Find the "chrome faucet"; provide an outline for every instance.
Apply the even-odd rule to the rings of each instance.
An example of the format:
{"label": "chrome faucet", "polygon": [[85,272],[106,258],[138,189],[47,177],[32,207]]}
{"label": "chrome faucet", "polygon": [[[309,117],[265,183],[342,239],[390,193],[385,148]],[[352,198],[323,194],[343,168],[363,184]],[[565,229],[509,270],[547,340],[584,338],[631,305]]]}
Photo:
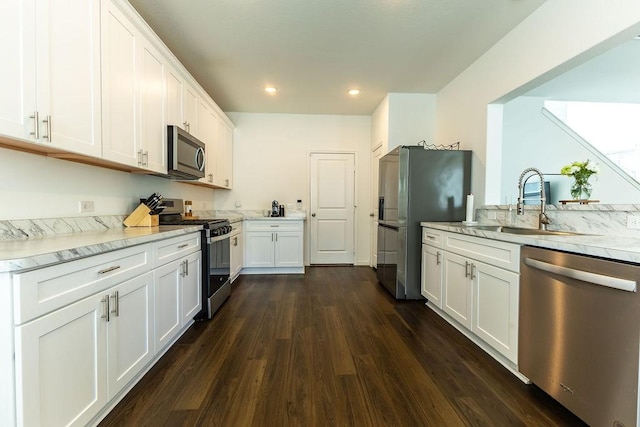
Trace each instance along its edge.
{"label": "chrome faucet", "polygon": [[541,171],[536,168],[531,167],[525,169],[520,175],[518,183],[518,191],[517,214],[520,215],[524,215],[524,184],[523,180],[528,173],[532,172],[538,175],[540,179],[540,188],[539,192],[540,208],[539,221],[538,226],[540,230],[546,230],[549,223],[551,223],[551,220],[546,213],[546,204],[544,186],[544,177]]}

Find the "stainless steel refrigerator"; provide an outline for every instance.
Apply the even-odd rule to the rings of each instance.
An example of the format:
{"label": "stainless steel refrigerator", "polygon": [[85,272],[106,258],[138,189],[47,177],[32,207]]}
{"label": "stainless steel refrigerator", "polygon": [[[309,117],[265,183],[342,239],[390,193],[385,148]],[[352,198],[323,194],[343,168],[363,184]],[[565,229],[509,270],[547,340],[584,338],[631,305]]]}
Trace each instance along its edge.
{"label": "stainless steel refrigerator", "polygon": [[400,146],[390,152],[379,160],[379,177],[377,269],[378,279],[396,299],[421,299],[420,287],[421,267],[421,233],[420,222],[462,221],[465,219],[466,195],[470,193],[471,169],[471,151],[455,150],[426,150],[420,146]]}

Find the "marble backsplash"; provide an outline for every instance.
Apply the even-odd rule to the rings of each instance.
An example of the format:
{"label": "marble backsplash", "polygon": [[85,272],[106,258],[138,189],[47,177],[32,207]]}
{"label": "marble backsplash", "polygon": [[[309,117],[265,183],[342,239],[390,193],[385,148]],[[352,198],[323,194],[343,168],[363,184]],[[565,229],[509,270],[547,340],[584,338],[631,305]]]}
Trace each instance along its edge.
{"label": "marble backsplash", "polygon": [[[54,235],[91,231],[98,231],[124,227],[123,222],[127,215],[106,215],[104,216],[91,216],[56,218],[42,219],[0,220],[0,241],[15,240],[34,238],[41,238]],[[204,210],[202,211],[194,211],[194,215],[203,218],[224,218],[234,222],[250,218],[264,218],[264,210]],[[304,215],[304,211],[292,210],[289,215],[300,214]]]}
{"label": "marble backsplash", "polygon": [[[548,206],[547,213],[552,222],[548,227],[551,230],[565,230],[588,234],[634,237],[640,238],[640,230],[627,228],[627,216],[632,215],[640,215],[640,205],[616,205],[595,204],[591,205],[572,205]],[[113,228],[122,228],[126,215],[105,215],[61,218],[10,220],[0,220],[0,240],[15,240],[31,238],[39,238],[59,234],[106,230]],[[483,224],[497,224],[537,228],[538,222],[539,205],[527,205],[523,216],[516,215],[515,206],[503,205],[485,205],[475,211],[475,220]],[[194,212],[194,215],[204,218],[226,218],[233,222],[249,218],[260,218],[265,216],[263,210],[204,210]],[[305,212],[292,210],[289,215],[299,214],[304,218]]]}
{"label": "marble backsplash", "polygon": [[[551,205],[547,206],[546,212],[551,221],[548,226],[548,230],[567,230],[586,234],[636,237],[640,238],[640,230],[627,228],[627,220],[629,215],[640,215],[640,205],[617,205],[595,204],[586,205],[571,204],[557,206]],[[515,205],[485,205],[475,211],[475,219],[478,223],[537,228],[538,224],[539,205],[525,205],[525,215],[517,215]]]}

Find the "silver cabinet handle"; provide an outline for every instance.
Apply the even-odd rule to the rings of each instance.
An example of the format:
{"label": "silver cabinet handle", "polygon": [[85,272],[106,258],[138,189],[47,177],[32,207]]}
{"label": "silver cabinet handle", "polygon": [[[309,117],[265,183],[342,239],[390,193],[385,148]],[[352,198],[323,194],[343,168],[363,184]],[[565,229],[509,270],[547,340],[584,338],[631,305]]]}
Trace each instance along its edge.
{"label": "silver cabinet handle", "polygon": [[109,305],[109,299],[110,299],[109,295],[104,295],[102,299],[101,298],[101,303],[103,303],[103,313],[101,316],[101,318],[105,319],[106,322],[109,322],[110,318]]}
{"label": "silver cabinet handle", "polygon": [[441,263],[441,252],[437,251],[436,261],[436,265],[440,265]]}
{"label": "silver cabinet handle", "polygon": [[277,227],[275,228],[279,227],[279,224],[273,224],[269,226],[272,227]]}
{"label": "silver cabinet handle", "polygon": [[213,175],[211,174],[207,175],[209,176],[208,181],[212,183],[213,181]]}
{"label": "silver cabinet handle", "polygon": [[97,274],[102,275],[121,268],[121,266],[119,265],[115,265],[99,271],[98,270]]}
{"label": "silver cabinet handle", "polygon": [[236,246],[237,248],[238,244],[238,240],[237,236],[235,237],[234,238],[234,246]]}
{"label": "silver cabinet handle", "polygon": [[143,166],[142,155],[142,149],[141,149],[137,151],[137,162],[139,166]]}
{"label": "silver cabinet handle", "polygon": [[182,244],[178,246],[178,249],[182,249],[189,246],[189,245],[187,242],[186,244]]}
{"label": "silver cabinet handle", "polygon": [[148,155],[149,153],[147,149],[143,154],[142,156],[143,162],[143,166],[148,166]]}
{"label": "silver cabinet handle", "polygon": [[180,273],[181,277],[185,277],[186,276],[186,272],[185,261],[182,261],[180,264],[180,268],[181,272]]}
{"label": "silver cabinet handle", "polygon": [[275,233],[275,241],[278,242],[278,233]]}
{"label": "silver cabinet handle", "polygon": [[369,215],[370,217],[374,217],[374,213],[370,213]]}
{"label": "silver cabinet handle", "polygon": [[637,281],[629,280],[578,270],[529,258],[524,258],[524,264],[531,267],[561,276],[615,289],[631,292],[637,292]]}
{"label": "silver cabinet handle", "polygon": [[229,179],[225,179],[225,184],[228,188],[229,184]]}
{"label": "silver cabinet handle", "polygon": [[316,213],[312,213],[311,217],[312,215],[312,217],[316,217]]}
{"label": "silver cabinet handle", "polygon": [[184,128],[188,133],[189,129],[189,125],[187,121],[184,121],[183,124]]}
{"label": "silver cabinet handle", "polygon": [[465,262],[465,278],[468,277],[469,277],[469,269],[470,263],[466,261]]}
{"label": "silver cabinet handle", "polygon": [[476,269],[477,269],[476,265],[472,263],[471,265],[470,263],[471,269],[471,278],[472,280],[476,278]]}
{"label": "silver cabinet handle", "polygon": [[188,276],[189,274],[189,261],[187,260],[184,261],[185,265],[185,276]]}
{"label": "silver cabinet handle", "polygon": [[112,308],[109,312],[115,315],[115,317],[119,317],[119,291],[114,291],[114,292],[111,296],[111,297],[114,301],[113,302]]}
{"label": "silver cabinet handle", "polygon": [[46,124],[47,134],[42,136],[44,137],[43,138],[49,140],[47,141],[52,142],[52,137],[51,133],[52,129],[52,119],[50,115],[48,115],[42,122]]}
{"label": "silver cabinet handle", "polygon": [[274,240],[274,234],[273,232],[271,238],[272,236],[272,243]]}
{"label": "silver cabinet handle", "polygon": [[29,118],[34,120],[34,130],[29,135],[33,135],[36,140],[39,139],[39,115],[37,111],[34,111],[33,115],[29,116]]}
{"label": "silver cabinet handle", "polygon": [[424,236],[429,239],[434,240],[436,239],[436,236],[430,235],[429,236],[428,234]]}

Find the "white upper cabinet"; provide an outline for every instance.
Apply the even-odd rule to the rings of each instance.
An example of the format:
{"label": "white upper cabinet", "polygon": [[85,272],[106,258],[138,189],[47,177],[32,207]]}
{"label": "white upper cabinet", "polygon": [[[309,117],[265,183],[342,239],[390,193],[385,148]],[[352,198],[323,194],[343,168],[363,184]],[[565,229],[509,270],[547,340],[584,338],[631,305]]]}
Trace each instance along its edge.
{"label": "white upper cabinet", "polygon": [[103,108],[103,157],[108,160],[160,173],[167,173],[165,101],[165,77],[166,61],[111,1],[104,1],[103,6],[102,32],[103,36],[102,56]]}
{"label": "white upper cabinet", "polygon": [[100,0],[37,0],[3,2],[0,24],[4,28],[0,49],[4,60],[0,78],[0,85],[3,95],[0,101],[0,133],[76,153],[99,157],[101,153],[100,129],[101,125],[100,94]]}
{"label": "white upper cabinet", "polygon": [[183,129],[195,136],[199,136],[198,109],[199,99],[196,91],[193,87],[186,83],[185,82],[183,89],[183,110],[184,114],[182,124]]}

